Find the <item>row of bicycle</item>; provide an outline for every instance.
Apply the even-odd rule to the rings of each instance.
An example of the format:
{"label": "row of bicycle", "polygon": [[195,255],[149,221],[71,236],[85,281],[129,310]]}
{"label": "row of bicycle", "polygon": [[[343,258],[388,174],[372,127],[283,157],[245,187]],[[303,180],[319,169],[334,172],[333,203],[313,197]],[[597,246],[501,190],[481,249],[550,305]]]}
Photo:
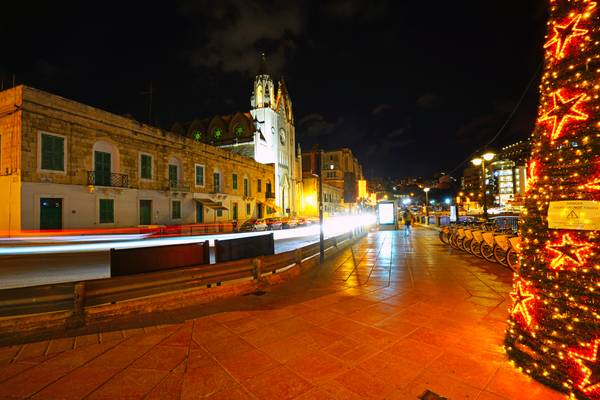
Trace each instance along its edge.
{"label": "row of bicycle", "polygon": [[467,221],[442,227],[439,237],[442,242],[456,248],[489,261],[499,263],[504,266],[511,268],[513,271],[517,271],[519,267],[519,251],[520,239],[515,230],[511,228],[502,228],[494,222],[476,221]]}

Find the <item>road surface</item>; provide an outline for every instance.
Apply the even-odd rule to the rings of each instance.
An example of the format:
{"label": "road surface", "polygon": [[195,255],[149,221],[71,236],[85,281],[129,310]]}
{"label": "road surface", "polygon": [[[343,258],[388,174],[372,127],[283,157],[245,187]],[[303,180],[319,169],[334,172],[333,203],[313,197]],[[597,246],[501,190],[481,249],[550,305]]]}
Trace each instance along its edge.
{"label": "road surface", "polygon": [[[109,252],[108,248],[97,251],[91,251],[47,252],[19,254],[0,254],[0,289],[22,287],[64,282],[103,278],[110,277]],[[311,233],[311,235],[291,238],[280,238],[275,240],[275,252],[279,253],[291,250],[318,241],[318,234]],[[198,237],[195,241],[207,240],[205,237]],[[214,263],[213,247],[211,248],[211,258]]]}

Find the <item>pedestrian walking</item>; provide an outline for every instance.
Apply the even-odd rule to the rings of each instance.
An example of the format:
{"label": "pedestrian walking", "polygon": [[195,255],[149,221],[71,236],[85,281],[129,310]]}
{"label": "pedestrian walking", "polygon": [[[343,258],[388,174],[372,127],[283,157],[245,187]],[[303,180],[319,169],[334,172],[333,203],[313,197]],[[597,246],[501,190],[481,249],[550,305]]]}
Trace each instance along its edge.
{"label": "pedestrian walking", "polygon": [[408,208],[406,208],[403,213],[403,217],[405,228],[405,236],[409,235],[411,231],[411,227],[413,215],[412,214]]}

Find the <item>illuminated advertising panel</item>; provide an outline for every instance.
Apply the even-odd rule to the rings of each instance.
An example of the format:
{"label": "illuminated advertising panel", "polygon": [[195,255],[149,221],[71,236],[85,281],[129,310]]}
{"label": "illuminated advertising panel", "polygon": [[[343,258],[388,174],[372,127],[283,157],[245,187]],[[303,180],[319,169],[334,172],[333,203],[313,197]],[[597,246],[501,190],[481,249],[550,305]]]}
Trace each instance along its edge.
{"label": "illuminated advertising panel", "polygon": [[393,203],[378,203],[378,216],[380,225],[385,224],[395,224],[394,205]]}

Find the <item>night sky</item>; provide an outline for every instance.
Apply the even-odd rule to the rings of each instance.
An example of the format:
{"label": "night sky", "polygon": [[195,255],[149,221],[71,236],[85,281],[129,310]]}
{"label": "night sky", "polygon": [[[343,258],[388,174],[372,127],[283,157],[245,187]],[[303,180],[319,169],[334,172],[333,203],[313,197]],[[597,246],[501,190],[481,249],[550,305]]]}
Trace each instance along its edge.
{"label": "night sky", "polygon": [[[445,171],[461,174],[460,163],[493,138],[512,112],[532,77],[533,83],[509,123],[493,145],[497,147],[528,136],[532,129],[537,106],[537,90],[547,9],[543,0],[458,1],[245,1],[241,0],[189,1],[109,2],[13,2],[2,6],[0,73],[4,87],[11,86],[13,73],[17,84],[26,84],[118,114],[130,114],[136,119],[168,128],[176,121],[249,110],[252,81],[258,67],[259,52],[265,50],[273,78],[285,77],[295,111],[297,139],[305,150],[318,143],[323,148],[349,147],[357,154],[369,177],[427,175]],[[155,89],[152,117],[148,112],[148,88],[151,81]]]}

